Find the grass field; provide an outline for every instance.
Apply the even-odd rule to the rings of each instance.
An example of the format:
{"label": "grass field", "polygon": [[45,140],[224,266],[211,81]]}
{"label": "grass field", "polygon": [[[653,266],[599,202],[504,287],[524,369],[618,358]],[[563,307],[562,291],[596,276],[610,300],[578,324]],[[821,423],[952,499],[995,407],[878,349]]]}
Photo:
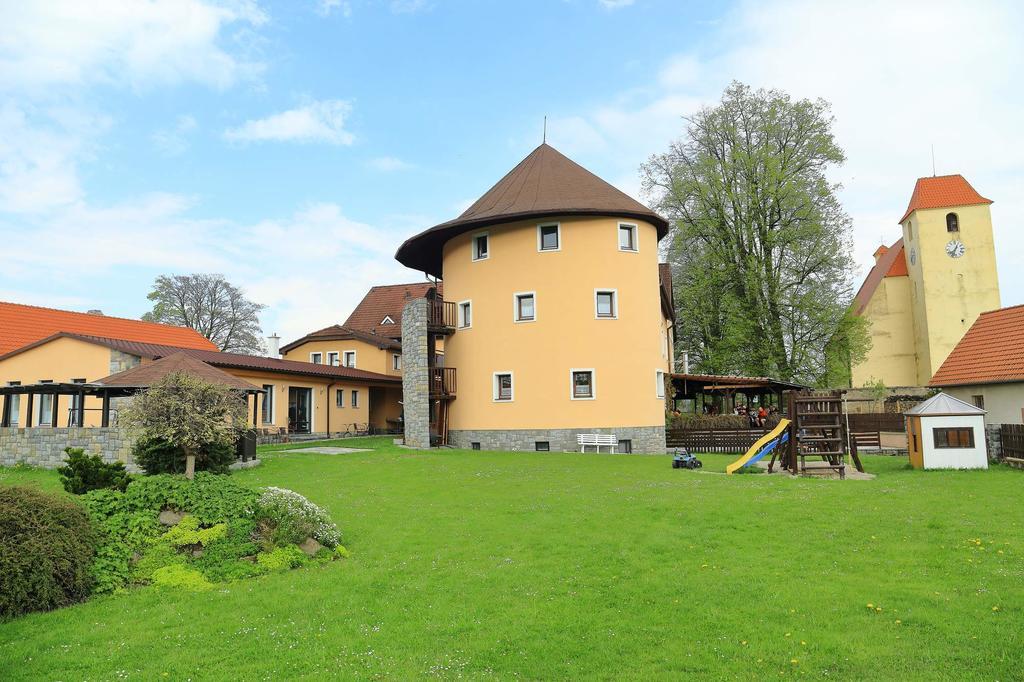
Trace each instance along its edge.
{"label": "grass field", "polygon": [[[1024,653],[1024,472],[998,468],[985,472],[919,472],[906,469],[902,458],[865,457],[873,481],[821,481],[762,475],[722,476],[730,457],[709,455],[702,472],[671,470],[668,456],[404,451],[379,438],[373,452],[343,455],[262,452],[263,466],[234,475],[246,484],[291,487],[330,509],[353,556],[348,560],[229,585],[209,594],[145,588],[0,625],[0,679],[245,679],[411,677],[652,679],[692,674],[710,678],[951,679],[1020,680]],[[52,472],[0,469],[0,482],[58,487]]]}

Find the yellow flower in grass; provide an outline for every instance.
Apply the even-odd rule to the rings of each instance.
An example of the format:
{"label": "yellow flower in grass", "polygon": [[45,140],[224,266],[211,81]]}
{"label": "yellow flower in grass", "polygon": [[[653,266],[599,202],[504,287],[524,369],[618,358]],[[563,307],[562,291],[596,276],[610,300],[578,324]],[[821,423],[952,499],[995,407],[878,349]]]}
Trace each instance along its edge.
{"label": "yellow flower in grass", "polygon": [[992,609],[993,613],[994,612],[1000,611],[1000,607],[998,606],[993,606]]}
{"label": "yellow flower in grass", "polygon": [[893,622],[897,625],[899,625],[903,622],[899,619],[897,619]]}
{"label": "yellow flower in grass", "polygon": [[867,605],[866,605],[868,609],[874,609],[874,604],[872,603],[867,603]]}
{"label": "yellow flower in grass", "polygon": [[882,607],[878,606],[880,607],[876,607],[875,611],[878,612],[882,612]]}
{"label": "yellow flower in grass", "polygon": [[797,665],[798,663],[798,659],[794,658],[790,661],[792,665]]}

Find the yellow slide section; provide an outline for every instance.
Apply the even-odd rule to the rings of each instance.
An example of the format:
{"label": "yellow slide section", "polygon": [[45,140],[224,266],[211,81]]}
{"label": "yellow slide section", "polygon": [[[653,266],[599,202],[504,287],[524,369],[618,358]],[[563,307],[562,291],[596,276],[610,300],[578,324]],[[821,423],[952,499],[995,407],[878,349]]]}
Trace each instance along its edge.
{"label": "yellow slide section", "polygon": [[756,457],[764,447],[770,442],[780,437],[788,427],[791,422],[787,419],[781,419],[778,425],[771,431],[758,440],[742,457],[727,466],[726,470],[727,474],[732,474]]}

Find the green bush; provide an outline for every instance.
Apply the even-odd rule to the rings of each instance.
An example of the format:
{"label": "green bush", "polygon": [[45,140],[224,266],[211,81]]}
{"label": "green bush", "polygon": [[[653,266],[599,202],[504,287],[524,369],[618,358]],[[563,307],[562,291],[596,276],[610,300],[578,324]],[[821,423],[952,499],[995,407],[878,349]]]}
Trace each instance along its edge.
{"label": "green bush", "polygon": [[[186,455],[182,448],[165,440],[157,438],[141,438],[133,445],[132,454],[133,459],[148,475],[167,474],[184,474]],[[234,445],[211,444],[203,447],[196,455],[196,471],[205,471],[215,474],[227,474],[230,470],[230,465],[238,459]]]}
{"label": "green bush", "polygon": [[180,564],[173,564],[157,569],[153,574],[152,579],[153,585],[198,591],[210,590],[213,586],[199,571]]}
{"label": "green bush", "polygon": [[104,489],[125,490],[130,480],[123,463],[119,462],[105,463],[99,455],[87,455],[83,448],[66,447],[64,451],[67,455],[66,463],[57,470],[60,476],[63,487],[67,492],[78,495],[94,490]]}
{"label": "green bush", "polygon": [[340,543],[340,532],[325,510],[316,505],[300,494],[290,490],[268,486],[259,498],[255,515],[263,537],[268,544],[281,545],[300,543],[310,536],[326,547],[333,548]]}
{"label": "green bush", "polygon": [[29,488],[3,486],[0,490],[0,619],[6,619],[32,611],[48,610],[80,601],[88,596],[93,584],[90,568],[96,551],[97,535],[85,510],[71,500]]}
{"label": "green bush", "polygon": [[[672,429],[701,430],[715,429],[728,430],[742,430],[750,428],[749,417],[740,415],[696,415],[688,413],[677,415],[669,413],[666,416],[666,427]],[[766,428],[774,428],[778,423],[781,417],[779,414],[769,415],[766,421]]]}
{"label": "green bush", "polygon": [[309,561],[309,557],[300,549],[294,545],[288,545],[276,548],[271,551],[266,553],[262,553],[257,556],[257,562],[261,567],[270,572],[287,570],[301,566]]}

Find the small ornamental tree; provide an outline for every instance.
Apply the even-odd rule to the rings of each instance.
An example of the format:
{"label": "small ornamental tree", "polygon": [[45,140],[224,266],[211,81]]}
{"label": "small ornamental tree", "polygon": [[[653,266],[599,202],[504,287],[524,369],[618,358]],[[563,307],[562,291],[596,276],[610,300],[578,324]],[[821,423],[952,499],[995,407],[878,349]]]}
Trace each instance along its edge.
{"label": "small ornamental tree", "polygon": [[208,382],[185,372],[172,372],[132,398],[128,406],[120,412],[120,422],[140,432],[143,437],[161,439],[182,448],[186,456],[185,476],[190,479],[194,477],[196,454],[206,446],[231,446],[247,427],[247,411],[245,398],[233,389]]}

